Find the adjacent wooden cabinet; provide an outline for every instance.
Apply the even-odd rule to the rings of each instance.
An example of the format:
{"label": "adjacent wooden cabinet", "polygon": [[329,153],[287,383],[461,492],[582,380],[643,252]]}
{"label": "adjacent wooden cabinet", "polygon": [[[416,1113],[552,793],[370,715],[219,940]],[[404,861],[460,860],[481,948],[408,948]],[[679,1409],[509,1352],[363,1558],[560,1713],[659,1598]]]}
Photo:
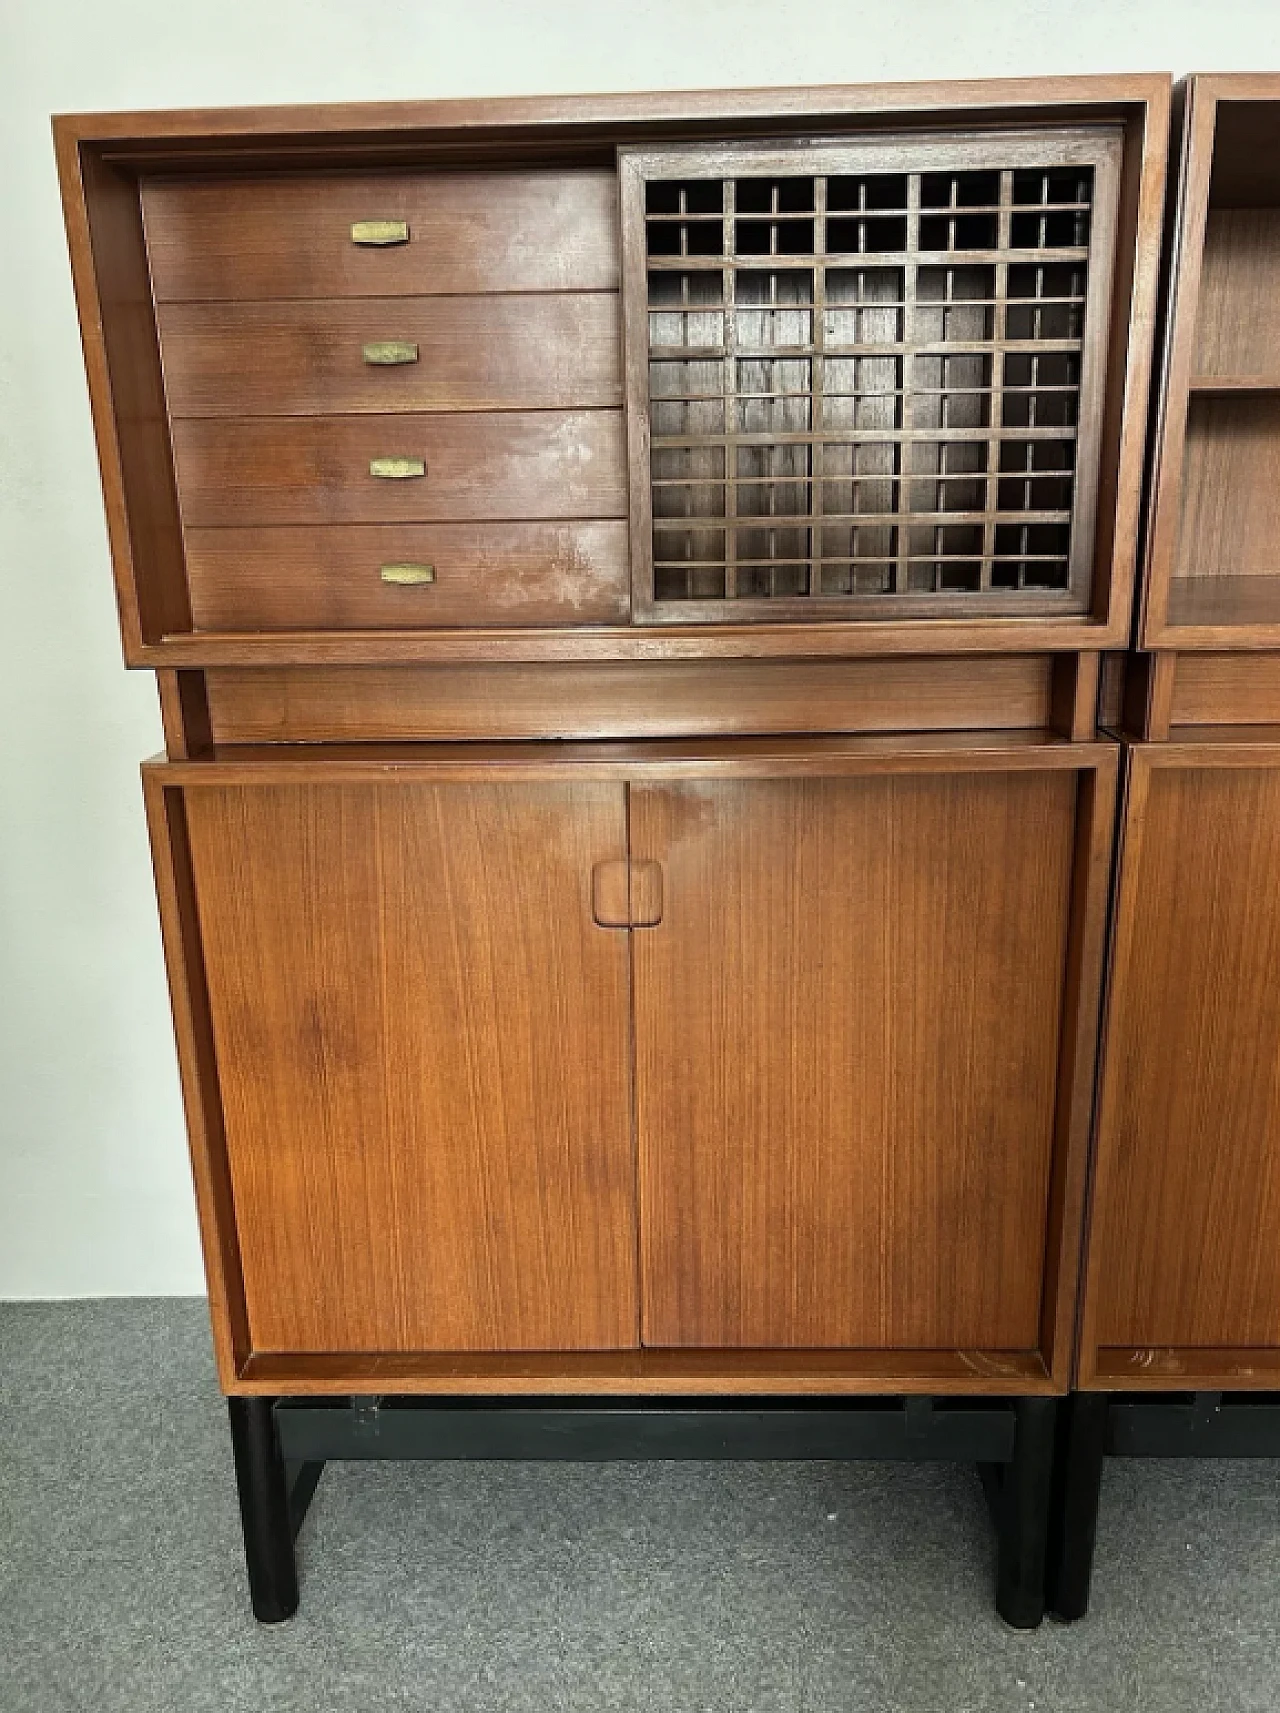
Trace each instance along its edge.
{"label": "adjacent wooden cabinet", "polygon": [[1280,438],[1280,77],[1200,75],[1181,90],[1181,159],[1175,184],[1164,359],[1140,634],[1145,652],[1134,661],[1125,722],[1129,743],[1080,1365],[1080,1383],[1093,1390],[1274,1389],[1280,1370],[1280,1145],[1276,879],[1280,866],[1280,562],[1276,558],[1276,477]]}

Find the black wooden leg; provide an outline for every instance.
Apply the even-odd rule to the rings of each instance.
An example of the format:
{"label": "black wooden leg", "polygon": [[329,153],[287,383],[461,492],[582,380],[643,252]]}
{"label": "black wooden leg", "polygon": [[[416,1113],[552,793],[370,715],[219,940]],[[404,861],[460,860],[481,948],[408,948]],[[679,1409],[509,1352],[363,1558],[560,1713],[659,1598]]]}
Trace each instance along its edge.
{"label": "black wooden leg", "polygon": [[1048,1607],[1057,1617],[1070,1622],[1081,1618],[1087,1613],[1111,1397],[1105,1393],[1074,1393],[1064,1403],[1056,1454],[1047,1579]]}
{"label": "black wooden leg", "polygon": [[277,1623],[294,1615],[299,1602],[287,1479],[276,1430],[273,1399],[265,1397],[230,1397],[228,1404],[251,1599],[255,1617],[262,1623]]}
{"label": "black wooden leg", "polygon": [[1013,1460],[1008,1465],[983,1465],[982,1473],[996,1525],[998,1545],[996,1605],[1001,1616],[1012,1628],[1027,1629],[1038,1627],[1044,1616],[1047,1536],[1052,1489],[1054,1440],[1058,1401],[1052,1398],[1026,1398],[1015,1400],[1016,1428]]}

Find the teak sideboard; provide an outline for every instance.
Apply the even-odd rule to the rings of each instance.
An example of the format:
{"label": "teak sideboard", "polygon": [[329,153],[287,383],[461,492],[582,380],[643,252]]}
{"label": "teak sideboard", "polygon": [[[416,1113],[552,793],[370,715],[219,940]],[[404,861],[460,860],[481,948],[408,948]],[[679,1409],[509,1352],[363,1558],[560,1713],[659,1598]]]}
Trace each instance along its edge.
{"label": "teak sideboard", "polygon": [[280,1618],[297,1604],[290,1539],[322,1457],[531,1448],[536,1456],[714,1447],[723,1455],[964,1455],[986,1464],[1001,1537],[1000,1608],[1015,1624],[1039,1621],[1055,1400],[1071,1386],[1121,745],[1097,725],[1101,661],[1130,643],[1171,104],[1167,78],[1120,78],[82,117],[55,126],[127,662],[158,672],[167,754],[143,768],[221,1379],[230,1403],[256,1611]]}

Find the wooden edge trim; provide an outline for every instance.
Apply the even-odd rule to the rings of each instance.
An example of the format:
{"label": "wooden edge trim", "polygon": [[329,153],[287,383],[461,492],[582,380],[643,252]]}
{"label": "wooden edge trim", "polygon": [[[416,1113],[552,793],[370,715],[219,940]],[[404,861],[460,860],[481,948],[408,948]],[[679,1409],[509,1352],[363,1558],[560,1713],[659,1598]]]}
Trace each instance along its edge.
{"label": "wooden edge trim", "polygon": [[144,774],[164,785],[189,787],[265,783],[405,783],[452,780],[466,783],[583,780],[618,782],[652,778],[774,777],[781,773],[809,776],[850,774],[1078,770],[1111,766],[1116,747],[1108,740],[1077,744],[1040,732],[983,734],[951,732],[842,738],[753,739],[576,743],[536,742],[304,746],[234,746],[215,751],[212,760],[172,761],[158,756],[143,764]]}
{"label": "wooden edge trim", "polygon": [[972,109],[1025,107],[1038,113],[1055,106],[1155,105],[1168,100],[1171,81],[1167,73],[1116,74],[760,88],[736,91],[687,91],[370,103],[63,114],[54,118],[55,135],[68,141],[250,139],[273,135],[310,140],[325,133],[354,136],[375,132],[641,124],[688,120],[709,124],[733,120],[805,118],[818,115],[850,118],[918,112],[924,117]]}
{"label": "wooden edge trim", "polygon": [[1144,766],[1149,769],[1164,768],[1210,769],[1233,768],[1264,768],[1280,766],[1280,725],[1252,726],[1191,726],[1171,727],[1169,739],[1164,743],[1135,747],[1135,755],[1141,752]]}
{"label": "wooden edge trim", "polygon": [[181,793],[169,791],[162,772],[144,767],[143,785],[176,1040],[218,1372],[223,1391],[230,1391],[249,1353],[250,1341],[222,1117],[185,816]]}
{"label": "wooden edge trim", "polygon": [[1115,1024],[1116,995],[1132,954],[1142,845],[1152,757],[1164,754],[1163,746],[1125,746],[1123,752],[1123,781],[1114,851],[1114,868],[1108,950],[1104,973],[1095,1085],[1093,1134],[1082,1230],[1082,1271],[1078,1291],[1078,1329],[1074,1384],[1087,1388],[1094,1376],[1096,1357],[1095,1333],[1102,1266],[1099,1209],[1105,1207],[1110,1183],[1112,1158],[1111,1139],[1116,1130],[1119,1083],[1109,1064],[1108,1053]]}
{"label": "wooden edge trim", "polygon": [[1096,1352],[1096,1360],[1086,1389],[1123,1391],[1280,1390],[1280,1347],[1162,1347],[1158,1348],[1104,1347]]}
{"label": "wooden edge trim", "polygon": [[317,1395],[380,1392],[447,1395],[756,1395],[760,1396],[921,1394],[1046,1395],[1061,1393],[1037,1352],[899,1351],[803,1351],[647,1350],[616,1353],[536,1353],[511,1355],[418,1353],[368,1354],[254,1353],[229,1389],[237,1395]]}
{"label": "wooden edge trim", "polygon": [[[1097,509],[1093,527],[1094,558],[1091,606],[1095,617],[1128,635],[1131,627],[1138,557],[1152,375],[1159,304],[1161,264],[1159,240],[1167,179],[1172,105],[1172,87],[1167,84],[1127,126],[1112,215],[1114,268],[1108,269],[1107,329],[1099,391],[1101,410],[1097,440],[1100,461],[1114,448],[1114,460],[1099,463],[1093,485]],[[1118,397],[1115,378],[1123,377]]]}
{"label": "wooden edge trim", "polygon": [[1170,223],[1163,336],[1156,425],[1149,476],[1147,541],[1138,631],[1141,646],[1149,651],[1168,646],[1177,633],[1168,626],[1169,593],[1181,516],[1182,471],[1216,116],[1216,99],[1207,86],[1192,79],[1186,87],[1177,178],[1170,184],[1166,217]]}
{"label": "wooden edge trim", "polygon": [[125,663],[136,664],[145,650],[130,533],[127,520],[123,460],[117,432],[113,393],[100,308],[100,300],[78,135],[73,127],[53,122],[57,172],[63,208],[74,296],[80,333],[101,482]]}
{"label": "wooden edge trim", "polygon": [[211,755],[213,748],[212,728],[205,675],[202,671],[161,669],[156,675],[167,754],[171,760],[187,760]]}
{"label": "wooden edge trim", "polygon": [[376,664],[449,662],[628,661],[729,658],[804,658],[950,654],[1053,653],[1122,649],[1127,646],[1128,623],[1123,619],[1105,625],[1084,619],[847,621],[837,624],[646,625],[557,629],[424,631],[194,632],[171,633],[158,643],[139,644],[127,654],[128,665],[192,667]]}
{"label": "wooden edge trim", "polygon": [[1087,741],[1096,736],[1097,728],[1102,654],[1097,652],[1056,656],[1052,664],[1050,722],[1054,731],[1073,741]]}
{"label": "wooden edge trim", "polygon": [[1119,750],[1113,746],[1104,765],[1080,776],[1075,847],[1070,896],[1071,935],[1066,962],[1052,1174],[1046,1236],[1045,1288],[1042,1308],[1041,1337],[1047,1365],[1055,1381],[1065,1390],[1071,1381],[1078,1319],[1078,1285],[1082,1259],[1086,1191],[1096,1100],[1099,1033],[1115,835]]}

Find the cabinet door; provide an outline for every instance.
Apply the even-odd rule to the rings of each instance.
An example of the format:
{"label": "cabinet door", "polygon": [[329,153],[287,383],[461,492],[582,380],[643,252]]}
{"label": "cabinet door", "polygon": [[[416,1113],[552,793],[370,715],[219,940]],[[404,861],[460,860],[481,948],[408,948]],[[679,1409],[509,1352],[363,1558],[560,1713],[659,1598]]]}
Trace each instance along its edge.
{"label": "cabinet door", "polygon": [[250,1342],[256,1352],[371,1352],[620,1349],[637,1344],[634,1181],[628,1058],[628,935],[596,927],[591,906],[592,865],[625,858],[625,791],[615,783],[432,784],[403,782],[205,784],[183,791]]}
{"label": "cabinet door", "polygon": [[1100,1120],[1082,1372],[1086,1383],[1167,1389],[1277,1383],[1280,1364],[1280,748],[1243,733],[1235,743],[1169,743],[1136,748],[1131,758]]}
{"label": "cabinet door", "polygon": [[867,771],[866,776],[694,781],[631,787],[632,857],[662,864],[666,905],[660,927],[635,931],[636,1069],[641,1186],[643,1339],[648,1345],[1018,1351],[1041,1348],[1059,1073],[1078,805],[1075,771],[991,771],[952,754],[949,771]]}

